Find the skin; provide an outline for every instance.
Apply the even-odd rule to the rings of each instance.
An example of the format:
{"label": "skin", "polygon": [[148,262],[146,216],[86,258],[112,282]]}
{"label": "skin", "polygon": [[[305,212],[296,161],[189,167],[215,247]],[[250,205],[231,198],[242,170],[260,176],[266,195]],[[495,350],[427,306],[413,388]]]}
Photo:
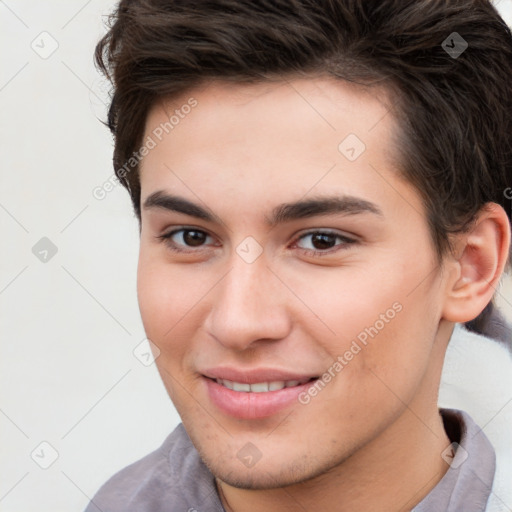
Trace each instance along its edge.
{"label": "skin", "polygon": [[[503,269],[510,237],[506,215],[497,204],[482,212],[472,231],[455,239],[456,253],[438,262],[420,197],[415,188],[399,176],[392,136],[398,126],[387,110],[385,92],[358,88],[343,82],[320,77],[272,83],[246,85],[212,82],[171,101],[157,102],[148,115],[145,138],[192,96],[198,105],[144,157],[140,171],[142,204],[156,190],[181,196],[209,210],[220,219],[214,223],[158,207],[142,209],[138,286],[140,310],[147,335],[160,352],[156,362],[160,375],[193,443],[216,478],[226,510],[239,512],[305,510],[409,510],[429,493],[449,468],[440,455],[450,445],[436,404],[444,354],[454,323],[473,319],[487,303]],[[270,367],[320,375],[350,348],[352,341],[397,302],[402,308],[306,406],[298,402],[271,417],[254,420],[232,418],[218,409],[210,400],[199,370],[223,364],[241,368]],[[383,215],[368,212],[321,215],[286,222],[269,229],[264,220],[281,203],[332,195],[360,197],[376,206]],[[158,236],[183,227],[204,233],[203,241],[193,245],[178,232],[171,240],[186,252],[175,252]],[[337,148],[349,133],[357,134],[367,149],[352,163]],[[248,235],[254,238],[264,251],[253,263],[247,263],[235,250]],[[250,468],[241,463],[236,453],[249,442],[256,446],[262,458]],[[303,234],[327,230],[355,240],[353,244],[332,236],[329,249]],[[306,253],[307,248],[325,252],[321,257]]]}

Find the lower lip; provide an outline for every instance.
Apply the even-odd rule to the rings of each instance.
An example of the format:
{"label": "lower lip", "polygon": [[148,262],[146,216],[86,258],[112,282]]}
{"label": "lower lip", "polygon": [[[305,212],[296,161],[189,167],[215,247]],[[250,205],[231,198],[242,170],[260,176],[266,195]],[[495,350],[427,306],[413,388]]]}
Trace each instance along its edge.
{"label": "lower lip", "polygon": [[231,390],[224,386],[209,378],[204,377],[207,387],[209,396],[212,402],[220,409],[224,412],[234,417],[242,419],[257,419],[267,417],[277,413],[294,403],[297,403],[299,395],[304,392],[316,382],[315,380],[296,386],[273,391],[259,393],[253,392],[239,392]]}

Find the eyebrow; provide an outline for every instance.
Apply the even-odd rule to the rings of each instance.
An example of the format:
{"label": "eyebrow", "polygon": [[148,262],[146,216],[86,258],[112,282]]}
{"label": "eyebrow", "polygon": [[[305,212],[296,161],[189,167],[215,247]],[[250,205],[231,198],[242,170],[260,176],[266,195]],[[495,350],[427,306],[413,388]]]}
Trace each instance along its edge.
{"label": "eyebrow", "polygon": [[[368,213],[383,217],[381,209],[375,204],[363,199],[352,196],[320,196],[304,200],[299,200],[295,202],[280,204],[273,209],[270,216],[265,216],[265,222],[270,227],[274,227],[279,224],[295,220],[318,216],[335,214],[352,215]],[[148,195],[143,205],[144,210],[156,208],[180,213],[206,221],[223,224],[220,218],[208,210],[182,197],[168,194],[161,190]]]}

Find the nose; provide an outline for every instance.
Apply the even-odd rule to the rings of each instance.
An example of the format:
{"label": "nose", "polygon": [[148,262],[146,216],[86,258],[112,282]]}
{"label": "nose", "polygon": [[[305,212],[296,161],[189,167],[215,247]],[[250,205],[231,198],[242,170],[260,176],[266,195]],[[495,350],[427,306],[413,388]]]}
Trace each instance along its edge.
{"label": "nose", "polygon": [[286,288],[269,267],[263,255],[254,262],[248,263],[235,254],[231,261],[230,269],[224,277],[215,288],[216,293],[212,298],[213,305],[205,323],[206,331],[227,349],[241,351],[253,346],[258,342],[266,342],[285,338],[289,332],[291,325],[291,321],[286,304]]}

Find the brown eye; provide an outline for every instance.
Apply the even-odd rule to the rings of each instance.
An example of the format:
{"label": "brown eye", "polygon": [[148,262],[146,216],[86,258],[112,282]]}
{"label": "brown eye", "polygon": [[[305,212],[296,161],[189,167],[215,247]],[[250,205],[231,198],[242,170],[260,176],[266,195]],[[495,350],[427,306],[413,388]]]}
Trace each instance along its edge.
{"label": "brown eye", "polygon": [[[327,231],[313,231],[300,236],[296,244],[296,245],[307,253],[311,253],[317,255],[329,254],[347,247],[348,245],[356,243],[356,241],[341,234]],[[309,239],[310,243],[301,246],[300,242]],[[335,243],[338,239],[342,243]]]}
{"label": "brown eye", "polygon": [[181,228],[164,234],[157,237],[165,242],[171,250],[178,252],[194,252],[192,251],[187,251],[187,248],[203,247],[204,243],[210,236],[203,231],[197,229],[187,228]]}
{"label": "brown eye", "polygon": [[313,234],[311,240],[313,247],[317,249],[323,250],[332,248],[336,241],[336,236],[328,234],[324,234],[320,233],[321,234]]}
{"label": "brown eye", "polygon": [[193,230],[184,230],[183,233],[182,239],[187,245],[194,246],[198,246],[202,244],[206,238],[206,234],[204,232]]}

